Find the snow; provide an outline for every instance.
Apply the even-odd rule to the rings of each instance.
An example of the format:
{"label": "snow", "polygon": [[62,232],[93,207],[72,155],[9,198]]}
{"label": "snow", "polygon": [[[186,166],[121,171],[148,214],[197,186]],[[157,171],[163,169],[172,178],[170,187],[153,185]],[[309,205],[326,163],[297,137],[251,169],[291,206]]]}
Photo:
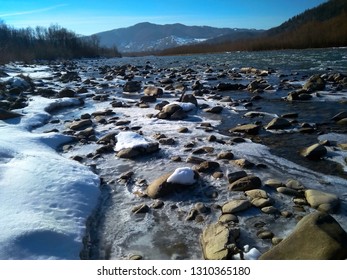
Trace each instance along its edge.
{"label": "snow", "polygon": [[177,168],[173,173],[167,180],[168,183],[174,183],[184,185],[191,185],[195,183],[196,183],[195,174],[193,170],[191,168],[187,167],[183,167],[181,168]]}
{"label": "snow", "polygon": [[115,149],[117,152],[121,150],[129,148],[144,147],[144,148],[148,146],[149,142],[148,140],[147,140],[141,135],[135,132],[131,132],[127,131],[125,132],[120,132],[117,136],[117,141]]}
{"label": "snow", "polygon": [[187,102],[188,103],[182,102],[178,102],[174,101],[176,102],[172,102],[164,106],[163,109],[164,109],[169,106],[174,104],[179,105],[182,109],[183,111],[188,112],[193,110],[197,108],[196,107],[193,103]]}
{"label": "snow", "polygon": [[3,227],[0,232],[0,259],[79,259],[79,254],[82,247],[82,240],[85,230],[86,219],[91,213],[96,205],[99,192],[99,179],[89,168],[58,154],[56,148],[65,143],[71,141],[71,137],[55,133],[38,134],[29,132],[33,127],[44,123],[49,117],[48,111],[57,106],[75,104],[75,100],[46,100],[40,97],[32,99],[29,106],[20,112],[25,113],[21,119],[11,120],[7,122],[0,121],[0,223]]}

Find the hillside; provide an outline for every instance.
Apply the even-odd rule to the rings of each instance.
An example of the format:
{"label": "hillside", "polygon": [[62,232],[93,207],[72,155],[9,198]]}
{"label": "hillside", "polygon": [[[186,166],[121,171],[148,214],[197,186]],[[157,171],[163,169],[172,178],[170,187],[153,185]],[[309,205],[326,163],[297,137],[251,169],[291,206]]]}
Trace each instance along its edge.
{"label": "hillside", "polygon": [[133,52],[156,51],[183,45],[194,44],[218,37],[222,39],[225,35],[234,40],[252,37],[260,32],[256,30],[221,28],[217,28],[206,26],[187,26],[180,23],[161,25],[145,22],[130,27],[111,30],[91,35],[96,38],[97,38],[102,46],[109,47],[116,46],[119,51],[124,52]]}
{"label": "hillside", "polygon": [[289,49],[318,48],[331,47],[340,47],[347,46],[347,0],[331,0],[312,9],[306,11],[299,15],[295,16],[277,27],[268,30],[256,38],[243,39],[235,41],[229,40],[223,42],[211,41],[205,43],[181,47],[163,51],[161,54],[165,55],[174,54],[195,53],[220,52],[242,50],[254,51],[256,50]]}

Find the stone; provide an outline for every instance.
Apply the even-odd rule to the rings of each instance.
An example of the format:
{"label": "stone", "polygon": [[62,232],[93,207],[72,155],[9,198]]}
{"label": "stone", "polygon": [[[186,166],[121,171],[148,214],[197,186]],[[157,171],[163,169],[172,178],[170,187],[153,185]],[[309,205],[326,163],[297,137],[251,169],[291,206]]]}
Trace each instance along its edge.
{"label": "stone", "polygon": [[70,97],[69,98],[75,97],[76,93],[74,90],[67,88],[64,89],[58,92],[57,97],[60,98]]}
{"label": "stone", "polygon": [[204,173],[212,173],[220,168],[220,164],[218,162],[210,161],[205,161],[201,163],[195,168],[196,171]]}
{"label": "stone", "polygon": [[78,121],[74,121],[70,124],[69,128],[73,130],[82,130],[92,125],[93,124],[91,120],[89,119],[83,119]]}
{"label": "stone", "polygon": [[217,159],[220,159],[218,160],[223,159],[230,160],[234,158],[234,154],[231,152],[222,152],[217,155]]}
{"label": "stone", "polygon": [[133,92],[137,92],[141,90],[141,82],[135,81],[128,81],[124,86],[123,90],[124,92],[128,92],[132,93]]}
{"label": "stone", "polygon": [[288,128],[292,125],[291,124],[287,119],[283,118],[275,118],[267,124],[265,128],[269,130],[279,129],[283,129]]}
{"label": "stone", "polygon": [[163,95],[163,90],[160,88],[153,86],[149,86],[144,89],[144,94],[148,96],[152,96],[159,97]]}
{"label": "stone", "polygon": [[347,118],[347,111],[343,111],[337,114],[333,117],[332,116],[332,120],[336,121],[336,122],[345,118]]}
{"label": "stone", "polygon": [[222,112],[223,108],[222,106],[215,106],[210,108],[204,109],[204,112],[218,114]]}
{"label": "stone", "polygon": [[279,187],[281,187],[285,185],[280,181],[276,179],[269,179],[265,181],[264,186],[265,186],[276,189]]}
{"label": "stone", "polygon": [[337,210],[340,204],[340,201],[338,197],[334,194],[324,192],[312,189],[309,189],[305,191],[305,197],[308,203],[311,207],[324,212],[333,213]]}
{"label": "stone", "polygon": [[196,97],[194,95],[190,94],[183,94],[183,96],[181,96],[180,101],[180,102],[187,103],[191,103],[195,105],[197,107],[198,107],[198,103]]}
{"label": "stone", "polygon": [[239,235],[239,228],[229,228],[226,224],[218,223],[208,225],[208,226],[204,229],[200,238],[200,242],[203,250],[204,259],[209,260],[225,260],[230,258],[231,253],[230,248],[233,247],[228,245],[235,244],[235,239],[237,239]]}
{"label": "stone", "polygon": [[245,199],[235,199],[228,202],[222,206],[222,213],[225,214],[232,214],[243,211],[248,209],[252,206],[249,200]]}
{"label": "stone", "polygon": [[173,173],[168,173],[161,176],[150,183],[147,188],[146,192],[149,197],[154,199],[167,196],[168,195],[172,194],[175,192],[180,192],[185,190],[193,186],[197,182],[199,177],[198,173],[194,171],[194,175],[195,183],[191,184],[186,184],[174,183],[166,182]]}
{"label": "stone", "polygon": [[259,133],[261,127],[259,125],[253,124],[244,124],[246,125],[241,125],[233,128],[228,131],[232,133],[235,132],[244,133],[252,135],[255,135]]}
{"label": "stone", "polygon": [[159,143],[155,142],[149,142],[146,147],[138,146],[133,147],[129,148],[125,148],[117,152],[117,157],[122,158],[134,158],[141,155],[144,155],[156,152],[159,150]]}
{"label": "stone", "polygon": [[149,212],[149,208],[148,205],[144,204],[139,204],[141,205],[136,205],[138,206],[133,207],[132,211],[134,214],[145,213]]}
{"label": "stone", "polygon": [[219,218],[218,222],[219,221],[221,223],[238,223],[239,221],[238,217],[232,214],[222,214]]}
{"label": "stone", "polygon": [[301,153],[302,156],[308,159],[313,160],[318,160],[324,157],[327,153],[327,149],[322,145],[317,143],[317,144],[312,145],[309,147],[304,149]]}
{"label": "stone", "polygon": [[317,211],[306,216],[299,221],[294,230],[289,236],[285,238],[278,244],[260,256],[259,260],[329,260],[336,259],[343,260],[347,258],[347,234],[334,218],[330,214]]}
{"label": "stone", "polygon": [[251,162],[246,159],[237,159],[239,160],[234,160],[230,162],[242,168],[250,168],[254,167],[254,163]]}
{"label": "stone", "polygon": [[254,189],[257,189],[261,187],[261,181],[259,177],[251,175],[241,178],[234,182],[229,185],[228,188],[231,191],[246,191]]}
{"label": "stone", "polygon": [[277,190],[277,192],[287,195],[293,196],[297,197],[300,196],[300,193],[296,190],[286,187],[279,187],[275,190]]}
{"label": "stone", "polygon": [[271,231],[265,230],[263,230],[257,233],[258,238],[263,239],[271,239],[275,236],[274,235]]}
{"label": "stone", "polygon": [[275,214],[279,213],[278,209],[273,206],[268,206],[261,208],[261,211],[266,214]]}
{"label": "stone", "polygon": [[237,180],[247,176],[248,175],[247,172],[243,171],[235,171],[237,172],[228,173],[227,178],[229,183],[233,183],[233,182],[237,181]]}
{"label": "stone", "polygon": [[21,114],[14,112],[1,109],[0,110],[0,120],[5,120],[19,117],[23,116]]}
{"label": "stone", "polygon": [[337,122],[338,126],[339,125],[347,126],[347,118],[344,118],[338,121]]}
{"label": "stone", "polygon": [[271,206],[272,202],[272,201],[268,196],[268,195],[264,190],[258,189],[253,189],[255,190],[250,190],[245,192],[245,193],[250,200],[251,204],[256,207],[259,208],[268,207],[266,206]]}
{"label": "stone", "polygon": [[315,75],[311,76],[305,84],[304,83],[303,89],[308,91],[309,92],[313,92],[326,89],[325,88],[325,86],[326,82],[319,76],[321,75]]}

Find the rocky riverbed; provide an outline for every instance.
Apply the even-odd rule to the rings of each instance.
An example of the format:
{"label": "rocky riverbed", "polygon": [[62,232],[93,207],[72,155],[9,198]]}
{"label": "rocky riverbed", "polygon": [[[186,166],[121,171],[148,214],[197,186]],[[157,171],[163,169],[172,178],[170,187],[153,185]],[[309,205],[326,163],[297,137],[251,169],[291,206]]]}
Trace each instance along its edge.
{"label": "rocky riverbed", "polygon": [[[299,63],[286,67],[273,62],[292,57],[307,59],[308,54],[291,52],[254,54],[254,58],[242,59],[242,54],[157,58],[125,58],[114,60],[85,60],[43,65],[10,64],[0,68],[1,83],[0,119],[5,122],[11,119],[19,119],[26,114],[26,106],[37,99],[74,100],[48,109],[50,115],[45,124],[32,129],[32,133],[54,133],[72,136],[73,141],[60,147],[58,151],[62,156],[89,167],[101,180],[98,204],[87,220],[80,258],[86,259],[345,259],[347,250],[347,108],[347,61],[343,50],[312,51],[312,63],[305,66]],[[318,54],[332,53],[336,62],[326,59],[324,69],[315,67]]]}

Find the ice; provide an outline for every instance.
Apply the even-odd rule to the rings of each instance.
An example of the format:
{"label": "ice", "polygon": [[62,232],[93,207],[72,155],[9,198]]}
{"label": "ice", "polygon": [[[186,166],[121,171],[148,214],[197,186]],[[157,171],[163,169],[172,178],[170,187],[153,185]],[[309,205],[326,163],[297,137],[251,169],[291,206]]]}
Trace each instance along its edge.
{"label": "ice", "polygon": [[24,115],[18,123],[0,121],[0,154],[2,159],[0,163],[0,224],[4,226],[0,232],[0,259],[79,259],[79,254],[82,247],[82,238],[84,234],[86,220],[96,205],[99,193],[99,179],[89,168],[69,159],[64,158],[55,151],[57,147],[67,142],[71,141],[71,137],[55,133],[37,134],[29,132],[32,127],[44,123],[49,117],[48,110],[58,104],[74,104],[73,100],[67,101],[45,100],[41,98],[33,98],[28,107],[23,110]]}
{"label": "ice", "polygon": [[149,141],[147,140],[141,135],[135,132],[131,132],[125,131],[127,132],[120,132],[117,136],[117,141],[115,149],[117,152],[123,149],[141,147],[147,147],[149,143]]}
{"label": "ice", "polygon": [[180,106],[181,107],[183,111],[188,112],[193,110],[197,108],[196,107],[193,103],[178,102],[174,101],[176,102],[173,102],[167,105],[165,105],[163,109],[164,109],[168,106],[173,105],[171,104],[176,104]]}
{"label": "ice", "polygon": [[185,185],[191,185],[195,183],[196,183],[195,174],[193,170],[191,168],[187,167],[183,167],[181,168],[177,168],[173,173],[167,180],[167,182],[171,183],[175,183]]}

